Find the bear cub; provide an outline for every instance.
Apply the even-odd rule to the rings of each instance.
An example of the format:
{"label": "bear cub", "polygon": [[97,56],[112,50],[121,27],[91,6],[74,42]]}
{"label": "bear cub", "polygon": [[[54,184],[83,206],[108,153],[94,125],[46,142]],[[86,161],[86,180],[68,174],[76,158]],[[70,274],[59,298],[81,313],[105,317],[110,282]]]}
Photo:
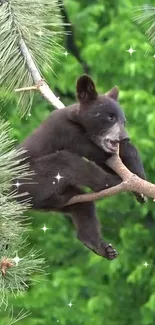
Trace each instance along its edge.
{"label": "bear cub", "polygon": [[[63,109],[53,111],[51,115],[29,136],[21,143],[19,147],[28,150],[23,156],[29,162],[30,170],[36,171],[30,182],[24,183],[24,179],[20,180],[19,193],[29,192],[32,204],[32,208],[47,211],[54,210],[69,214],[76,228],[77,236],[86,246],[97,254],[111,260],[117,256],[116,250],[102,238],[99,222],[96,215],[95,206],[94,202],[85,202],[74,204],[69,206],[65,206],[68,200],[75,195],[84,193],[81,187],[86,186],[95,191],[99,191],[118,184],[122,181],[111,169],[106,166],[106,160],[116,152],[118,142],[120,147],[120,156],[123,162],[130,170],[141,178],[145,178],[145,172],[137,149],[130,142],[129,136],[125,129],[126,118],[118,102],[119,89],[115,87],[105,94],[101,95],[98,94],[93,80],[87,75],[82,75],[77,82],[77,96],[78,102]],[[138,201],[143,202],[142,196],[135,193]]]}

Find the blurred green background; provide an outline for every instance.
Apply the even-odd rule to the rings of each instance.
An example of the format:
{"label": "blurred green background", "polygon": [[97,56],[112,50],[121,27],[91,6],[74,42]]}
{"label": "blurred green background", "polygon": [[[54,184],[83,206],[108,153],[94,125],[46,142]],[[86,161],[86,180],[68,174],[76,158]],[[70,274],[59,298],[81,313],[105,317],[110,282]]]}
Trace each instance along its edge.
{"label": "blurred green background", "polygon": [[[101,200],[97,202],[97,212],[102,224],[105,238],[114,245],[119,252],[119,257],[115,260],[110,262],[96,255],[85,248],[76,238],[74,229],[69,219],[61,214],[53,212],[44,214],[34,211],[28,211],[29,215],[33,217],[30,232],[30,243],[43,251],[47,262],[47,272],[39,282],[39,275],[34,275],[37,284],[31,285],[24,295],[12,300],[15,314],[23,308],[32,312],[30,316],[19,322],[22,325],[121,325],[155,325],[155,319],[155,203],[150,200],[145,206],[140,206],[131,194],[124,193],[114,197]],[[127,127],[132,140],[140,151],[148,179],[155,184],[155,156],[154,152],[155,132],[155,65],[154,50],[150,49],[144,32],[133,20],[135,6],[147,4],[155,5],[155,1],[133,0],[64,0],[65,11],[74,31],[73,36],[65,37],[64,44],[69,54],[67,58],[62,51],[57,63],[53,63],[54,75],[44,67],[44,74],[51,88],[66,105],[75,101],[75,83],[78,76],[84,72],[88,72],[96,82],[98,91],[103,93],[115,85],[120,87],[120,102],[126,114],[128,122]],[[13,129],[13,136],[19,142],[29,134],[49,115],[52,110],[51,106],[37,94],[34,101],[30,117],[21,119],[17,116],[15,98],[10,93],[10,100],[2,109],[2,113],[5,119],[9,120]],[[131,47],[136,50],[131,57],[127,50]],[[0,323],[5,322],[5,315],[0,313]],[[5,99],[3,91],[0,91],[0,103]],[[45,234],[41,228],[45,225],[49,228]],[[71,301],[72,307],[67,306]],[[148,266],[143,266],[146,261]]]}

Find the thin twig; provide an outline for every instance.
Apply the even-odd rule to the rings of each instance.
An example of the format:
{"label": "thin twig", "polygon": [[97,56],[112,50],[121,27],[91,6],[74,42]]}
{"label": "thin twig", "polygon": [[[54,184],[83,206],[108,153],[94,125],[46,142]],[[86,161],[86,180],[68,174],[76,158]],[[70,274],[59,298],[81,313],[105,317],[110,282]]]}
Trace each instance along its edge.
{"label": "thin twig", "polygon": [[20,92],[32,90],[38,90],[38,87],[36,86],[31,86],[27,87],[19,88],[15,89],[15,92]]}

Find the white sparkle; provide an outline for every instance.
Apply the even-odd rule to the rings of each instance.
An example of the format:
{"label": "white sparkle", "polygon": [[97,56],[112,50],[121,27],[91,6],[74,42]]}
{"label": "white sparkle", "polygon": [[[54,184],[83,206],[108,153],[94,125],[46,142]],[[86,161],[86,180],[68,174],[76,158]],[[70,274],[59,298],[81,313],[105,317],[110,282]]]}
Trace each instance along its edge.
{"label": "white sparkle", "polygon": [[29,111],[28,116],[30,117],[32,115]]}
{"label": "white sparkle", "polygon": [[146,261],[143,265],[146,267],[149,265]]}
{"label": "white sparkle", "polygon": [[53,181],[53,184],[55,184],[55,181]]}
{"label": "white sparkle", "polygon": [[67,305],[71,308],[73,304],[71,302]]}
{"label": "white sparkle", "polygon": [[155,58],[155,54],[154,53],[153,58]]}
{"label": "white sparkle", "polygon": [[65,50],[64,55],[67,57],[69,53],[66,51]]}
{"label": "white sparkle", "polygon": [[14,185],[18,188],[20,185],[21,184],[17,181]]}
{"label": "white sparkle", "polygon": [[127,50],[126,51],[130,53],[131,57],[132,55],[136,50],[135,50],[131,47]]}
{"label": "white sparkle", "polygon": [[40,228],[44,231],[44,233],[50,228],[45,227],[47,226],[45,224],[44,227]]}
{"label": "white sparkle", "polygon": [[19,258],[18,253],[16,253],[16,256],[12,259],[15,263],[17,267],[18,265],[20,261],[21,260],[24,258]]}
{"label": "white sparkle", "polygon": [[58,183],[60,179],[63,178],[65,178],[59,174],[59,171],[57,175],[58,176],[53,177],[56,178],[58,181]]}
{"label": "white sparkle", "polygon": [[37,33],[40,37],[44,34],[43,33],[40,29]]}

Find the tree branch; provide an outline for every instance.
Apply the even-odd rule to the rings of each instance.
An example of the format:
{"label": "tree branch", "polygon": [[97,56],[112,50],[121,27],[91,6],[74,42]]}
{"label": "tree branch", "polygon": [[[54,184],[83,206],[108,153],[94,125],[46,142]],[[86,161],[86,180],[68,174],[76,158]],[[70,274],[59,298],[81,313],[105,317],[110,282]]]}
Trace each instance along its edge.
{"label": "tree branch", "polygon": [[[55,108],[60,109],[65,107],[63,103],[57,98],[48,85],[42,78],[40,73],[36,66],[24,41],[22,37],[19,42],[20,49],[25,60],[28,68],[31,74],[33,80],[36,87],[47,101],[55,107]],[[23,90],[23,91],[26,91],[26,89]],[[15,91],[19,91],[19,90],[15,90]],[[22,90],[21,88],[20,91],[22,91]]]}
{"label": "tree branch", "polygon": [[66,205],[69,205],[81,202],[85,202],[92,201],[98,199],[102,197],[106,197],[114,195],[121,192],[127,191],[136,192],[142,194],[147,197],[153,198],[154,201],[155,199],[155,185],[140,178],[136,175],[134,174],[130,171],[128,169],[123,163],[118,153],[116,154],[115,154],[110,158],[105,163],[121,177],[123,181],[118,185],[104,190],[97,193],[93,193],[78,195],[73,197],[68,201]]}

